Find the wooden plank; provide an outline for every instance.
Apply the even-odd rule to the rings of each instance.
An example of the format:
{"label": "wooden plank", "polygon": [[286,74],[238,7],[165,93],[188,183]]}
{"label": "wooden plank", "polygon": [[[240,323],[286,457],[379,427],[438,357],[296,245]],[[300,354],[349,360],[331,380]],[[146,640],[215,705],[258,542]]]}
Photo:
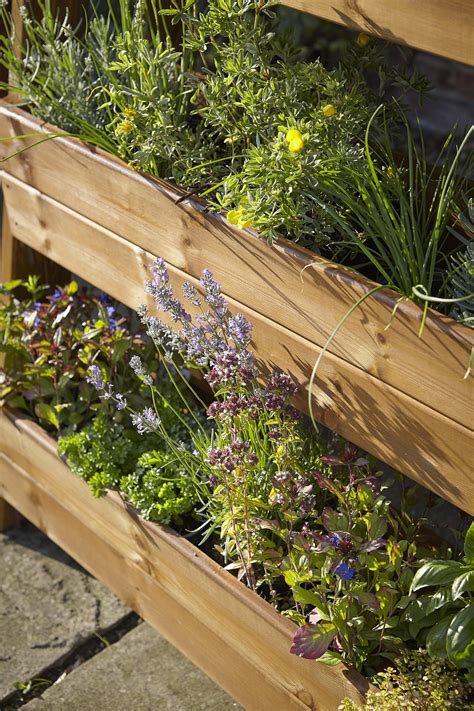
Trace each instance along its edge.
{"label": "wooden plank", "polygon": [[[273,249],[249,233],[236,230],[218,216],[210,216],[197,204],[185,202],[176,205],[177,192],[155,180],[130,171],[120,161],[69,139],[58,138],[36,146],[4,164],[9,173],[146,250],[162,256],[169,263],[195,277],[206,267],[210,268],[231,297],[321,347],[349,308],[375,285],[364,278],[284,241]],[[422,338],[418,338],[421,310],[411,302],[401,303],[388,331],[396,295],[387,290],[368,298],[340,331],[330,347],[330,351],[362,371],[358,377],[362,387],[367,373],[464,426],[472,428],[474,420],[474,378],[464,379],[474,341],[474,332],[433,311],[429,313]],[[43,134],[49,129],[19,110],[3,107],[0,111],[0,135]],[[32,138],[0,143],[0,154],[8,155],[22,146],[34,144],[39,139]]]}
{"label": "wooden plank", "polygon": [[[313,390],[316,418],[384,461],[470,513],[474,513],[474,482],[472,472],[473,436],[470,430],[435,412],[430,411],[422,404],[367,374],[360,378],[361,371],[337,356],[329,353],[322,359],[319,378]],[[4,177],[4,192],[12,231],[15,237],[133,308],[144,301],[143,285],[154,256],[12,177]],[[319,347],[229,297],[231,309],[242,313],[253,322],[253,344],[261,361],[291,373],[302,388],[297,404],[303,409],[307,406],[304,391],[308,386],[312,365],[321,351]],[[197,285],[197,279],[169,264],[170,280],[179,289],[186,280]]]}
{"label": "wooden plank", "polygon": [[125,506],[118,495],[110,494],[100,499],[94,499],[83,482],[72,475],[56,454],[54,443],[35,425],[28,421],[0,414],[0,443],[8,443],[0,460],[0,492],[82,564],[109,586],[248,709],[293,711],[299,709],[335,710],[340,699],[347,694],[359,699],[368,686],[363,678],[343,667],[332,669],[290,656],[288,650],[294,626],[200,551],[168,529],[144,521]]}
{"label": "wooden plank", "polygon": [[474,65],[474,40],[473,7],[472,0],[395,0],[326,0],[283,0],[283,4],[345,26],[399,44],[406,45],[468,64]]}

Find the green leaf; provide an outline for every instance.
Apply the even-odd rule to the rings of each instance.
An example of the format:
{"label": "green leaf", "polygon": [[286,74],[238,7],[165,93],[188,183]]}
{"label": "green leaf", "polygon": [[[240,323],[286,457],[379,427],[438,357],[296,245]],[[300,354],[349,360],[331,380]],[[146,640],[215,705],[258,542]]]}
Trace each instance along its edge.
{"label": "green leaf", "polygon": [[314,593],[301,587],[299,584],[295,584],[292,589],[294,600],[299,603],[304,604],[311,605],[319,609],[321,605],[321,601],[319,597]]}
{"label": "green leaf", "polygon": [[455,615],[451,622],[448,630],[446,647],[449,660],[458,667],[464,667],[474,671],[474,603],[471,603]]}
{"label": "green leaf", "polygon": [[464,544],[464,550],[465,556],[467,560],[470,564],[474,565],[474,522],[473,522],[466,533]]}
{"label": "green leaf", "polygon": [[22,279],[18,279],[14,280],[11,280],[3,283],[3,288],[8,291],[12,291],[23,283]]}
{"label": "green leaf", "polygon": [[463,573],[454,580],[452,587],[452,594],[453,600],[460,598],[464,592],[470,592],[474,591],[474,570],[470,570]]}
{"label": "green leaf", "polygon": [[447,654],[446,645],[448,630],[453,618],[453,614],[446,617],[432,627],[427,636],[426,641],[427,650],[431,656],[446,658]]}
{"label": "green leaf", "polygon": [[328,650],[319,658],[319,662],[323,663],[329,666],[335,666],[343,662],[342,655],[332,650]]}
{"label": "green leaf", "polygon": [[55,427],[58,431],[60,426],[55,410],[49,405],[45,403],[38,403],[35,407],[35,412],[37,416],[41,419],[45,420]]}
{"label": "green leaf", "polygon": [[459,575],[459,571],[461,567],[460,563],[453,561],[431,561],[420,568],[415,575],[412,583],[411,590],[414,591],[419,590],[425,587],[445,585],[452,583],[455,578]]}
{"label": "green leaf", "polygon": [[444,588],[439,590],[430,597],[426,612],[430,614],[439,609],[451,603],[452,601],[452,593],[451,588]]}

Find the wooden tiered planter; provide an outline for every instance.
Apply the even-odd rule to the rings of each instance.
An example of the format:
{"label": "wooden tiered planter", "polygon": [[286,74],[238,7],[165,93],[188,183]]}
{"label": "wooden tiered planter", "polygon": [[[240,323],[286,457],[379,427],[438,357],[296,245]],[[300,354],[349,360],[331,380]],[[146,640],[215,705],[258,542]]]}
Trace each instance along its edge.
{"label": "wooden tiered planter", "polygon": [[369,685],[364,678],[344,667],[328,667],[289,654],[294,625],[198,549],[170,529],[145,521],[114,492],[99,499],[92,497],[86,484],[72,473],[56,453],[56,444],[35,424],[5,411],[0,412],[0,494],[17,510],[36,525],[213,678],[247,709],[258,711],[334,711],[345,696],[361,701]]}
{"label": "wooden tiered planter", "polygon": [[[7,103],[0,105],[0,136],[13,138],[0,143],[0,158],[23,151],[2,164],[4,207],[2,270],[4,280],[20,270],[16,246],[23,243],[133,308],[144,301],[143,285],[151,262],[158,255],[165,258],[173,285],[178,288],[186,281],[196,283],[203,269],[209,267],[220,282],[233,310],[243,312],[254,324],[253,344],[263,364],[290,372],[300,385],[299,407],[305,408],[311,370],[330,334],[349,308],[375,285],[364,278],[283,240],[271,248],[250,232],[236,230],[223,217],[208,214],[202,204],[186,199],[173,186],[134,172],[116,158],[64,136],[39,143],[49,132],[59,132]],[[144,521],[113,492],[97,500],[57,455],[55,444],[38,426],[11,413],[0,411],[0,528],[11,522],[13,508],[26,516],[161,632],[250,711],[335,711],[344,695],[360,700],[369,685],[360,675],[343,667],[328,667],[288,655],[294,626],[191,544],[168,529]],[[315,415],[319,421],[466,511],[474,514],[473,439],[474,407],[473,377],[464,378],[474,344],[474,332],[430,310],[421,339],[418,334],[422,311],[411,302],[401,303],[392,322],[391,315],[398,296],[386,289],[368,298],[346,323],[323,358],[312,395]],[[357,0],[290,0],[287,4],[363,31],[474,64],[470,30],[470,0]],[[79,0],[63,2],[79,12]]]}
{"label": "wooden tiered planter", "polygon": [[[268,365],[289,372],[302,387],[299,405],[306,408],[308,384],[314,363],[335,326],[355,301],[375,285],[366,279],[284,241],[272,248],[251,233],[234,228],[222,217],[208,214],[201,205],[188,200],[176,203],[181,194],[170,185],[136,173],[115,158],[72,139],[62,137],[40,142],[52,130],[16,107],[0,106],[0,135],[13,137],[0,145],[3,156],[22,151],[4,163],[3,190],[9,227],[14,237],[128,305],[136,308],[144,299],[143,287],[149,264],[157,254],[166,260],[173,284],[178,287],[188,280],[195,283],[204,268],[212,269],[233,309],[244,313],[254,323],[253,340],[258,356]],[[400,304],[394,319],[391,314],[398,296],[387,289],[372,295],[354,312],[323,357],[313,392],[315,418],[402,472],[473,514],[474,510],[474,483],[472,475],[474,404],[474,378],[464,378],[474,344],[474,332],[433,311],[429,314],[421,339],[418,335],[422,311],[409,301]]]}

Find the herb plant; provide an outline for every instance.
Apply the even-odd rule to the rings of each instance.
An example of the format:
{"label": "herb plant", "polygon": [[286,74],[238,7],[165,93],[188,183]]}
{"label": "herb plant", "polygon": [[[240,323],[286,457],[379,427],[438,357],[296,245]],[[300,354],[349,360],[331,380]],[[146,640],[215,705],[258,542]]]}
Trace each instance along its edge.
{"label": "herb plant", "polygon": [[431,658],[426,650],[405,650],[395,659],[395,667],[389,667],[377,676],[378,689],[370,689],[367,694],[366,704],[362,707],[349,699],[345,699],[339,707],[339,711],[435,711],[467,711],[474,706],[469,701],[471,694],[468,686],[445,661]]}
{"label": "herb plant", "polygon": [[464,557],[463,561],[447,560],[429,560],[417,572],[411,584],[411,591],[417,594],[417,599],[410,604],[406,611],[405,616],[409,623],[412,635],[425,644],[431,656],[447,659],[452,665],[465,670],[470,681],[474,681],[474,522],[466,533],[464,545]]}
{"label": "herb plant", "polygon": [[[27,281],[17,280],[1,285],[0,292],[6,299],[0,310],[0,352],[5,353],[1,379],[0,397],[3,403],[36,416],[44,426],[55,429],[74,428],[91,418],[91,410],[99,401],[94,388],[84,380],[89,365],[96,364],[129,391],[132,398],[137,396],[140,388],[136,379],[127,378],[127,370],[122,366],[125,353],[144,353],[149,346],[128,331],[117,307],[106,297],[90,296],[73,281],[64,287],[58,287],[51,292],[48,287],[40,285],[38,278],[31,276]],[[26,293],[26,298],[17,295],[22,288]]]}

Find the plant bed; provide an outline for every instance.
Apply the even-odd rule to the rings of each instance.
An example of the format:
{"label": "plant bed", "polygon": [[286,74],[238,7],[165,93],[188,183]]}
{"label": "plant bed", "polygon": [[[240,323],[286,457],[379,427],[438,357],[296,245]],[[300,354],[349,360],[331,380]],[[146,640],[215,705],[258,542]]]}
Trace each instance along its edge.
{"label": "plant bed", "polygon": [[[5,103],[0,109],[0,135],[18,137],[0,144],[3,157],[23,150],[3,164],[6,171],[3,182],[7,215],[13,236],[134,308],[141,302],[144,267],[153,254],[164,257],[175,284],[196,280],[205,266],[211,268],[235,310],[245,312],[254,324],[255,347],[262,360],[291,373],[298,383],[307,386],[314,363],[337,324],[352,305],[375,285],[371,281],[283,240],[272,248],[249,232],[236,229],[220,216],[209,215],[201,204],[187,199],[177,203],[182,194],[170,185],[136,173],[112,156],[67,137],[39,142],[43,136],[56,130]],[[313,394],[315,414],[319,421],[471,513],[474,483],[470,474],[474,414],[473,377],[464,378],[474,343],[473,331],[433,311],[429,312],[421,339],[418,335],[422,312],[413,302],[401,302],[388,330],[397,295],[387,289],[371,295],[351,316],[322,359]]]}
{"label": "plant bed", "polygon": [[39,426],[13,413],[3,410],[0,414],[0,495],[42,530],[198,665],[247,709],[270,710],[310,709],[321,711],[335,711],[341,699],[347,696],[360,701],[370,685],[362,676],[342,666],[330,667],[293,656],[288,653],[295,626],[184,538],[167,528],[145,521],[114,492],[96,500],[91,496],[86,484],[73,474],[57,455],[55,443]]}

